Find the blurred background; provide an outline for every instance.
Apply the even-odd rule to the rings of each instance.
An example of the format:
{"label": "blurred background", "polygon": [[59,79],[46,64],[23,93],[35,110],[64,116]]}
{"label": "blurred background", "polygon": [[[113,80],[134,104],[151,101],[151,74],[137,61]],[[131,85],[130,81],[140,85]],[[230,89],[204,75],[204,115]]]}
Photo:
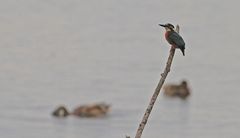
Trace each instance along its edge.
{"label": "blurred background", "polygon": [[[240,57],[239,38],[239,1],[235,0],[222,1],[216,0],[203,0],[199,1],[185,0],[153,0],[149,1],[137,0],[90,0],[86,1],[82,0],[0,0],[0,136],[6,138],[110,138],[122,138],[126,135],[134,136],[139,123],[163,71],[169,52],[169,45],[164,39],[164,28],[159,27],[158,23],[180,24],[180,32],[186,43],[186,54],[184,58],[180,51],[176,51],[171,71],[166,79],[166,83],[178,83],[183,79],[187,80],[192,91],[192,95],[186,100],[164,98],[161,92],[143,133],[143,137],[152,138],[160,137],[169,138],[235,138],[240,136],[239,130],[240,126],[240,102],[239,98],[240,68],[239,61]],[[59,105],[65,105],[71,110],[82,104],[99,102],[103,101],[112,105],[111,111],[106,117],[93,119],[70,117],[62,119],[55,118],[51,116],[52,111]]]}

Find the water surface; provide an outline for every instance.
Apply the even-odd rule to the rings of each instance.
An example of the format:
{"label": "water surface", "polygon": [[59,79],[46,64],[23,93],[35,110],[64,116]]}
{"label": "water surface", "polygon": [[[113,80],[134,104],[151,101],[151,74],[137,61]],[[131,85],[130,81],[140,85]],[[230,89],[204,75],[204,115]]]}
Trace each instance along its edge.
{"label": "water surface", "polygon": [[[3,138],[41,138],[45,137],[52,138],[122,138],[126,135],[134,136],[135,132],[164,68],[168,53],[169,47],[163,36],[165,30],[156,24],[169,22],[180,24],[181,30],[180,32],[186,41],[186,57],[181,56],[180,51],[176,51],[172,68],[166,82],[172,82],[177,83],[183,79],[188,79],[193,93],[187,101],[166,98],[161,94],[154,108],[142,137],[153,138],[159,137],[170,138],[222,138],[229,137],[234,138],[239,137],[240,120],[239,99],[240,66],[238,61],[240,57],[239,42],[239,1],[228,1],[207,0],[197,1],[185,0],[181,1],[155,0],[149,1],[105,0],[101,1],[93,0],[88,1],[68,0],[1,0],[0,5],[0,100],[0,133]],[[104,101],[112,105],[112,109],[108,117],[95,119],[82,119],[71,117],[64,119],[58,119],[51,117],[51,112],[60,104],[66,105],[70,110],[78,105]]]}

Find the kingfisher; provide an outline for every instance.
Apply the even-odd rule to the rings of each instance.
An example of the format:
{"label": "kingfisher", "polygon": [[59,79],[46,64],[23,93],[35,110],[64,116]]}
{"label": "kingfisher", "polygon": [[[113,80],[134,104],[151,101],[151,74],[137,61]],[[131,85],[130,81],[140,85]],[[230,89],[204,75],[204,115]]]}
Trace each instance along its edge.
{"label": "kingfisher", "polygon": [[179,48],[181,51],[184,57],[185,55],[185,51],[184,53],[185,47],[185,43],[182,37],[174,30],[174,26],[172,24],[168,23],[166,24],[158,24],[161,26],[165,28],[166,30],[165,37],[169,44],[171,44],[173,48]]}

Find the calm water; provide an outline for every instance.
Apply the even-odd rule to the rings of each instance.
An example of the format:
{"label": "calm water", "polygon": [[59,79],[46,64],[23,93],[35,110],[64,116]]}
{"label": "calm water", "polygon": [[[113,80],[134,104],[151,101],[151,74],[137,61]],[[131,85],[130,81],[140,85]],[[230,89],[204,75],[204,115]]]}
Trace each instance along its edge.
{"label": "calm water", "polygon": [[[122,138],[126,135],[134,136],[135,132],[163,70],[169,50],[169,46],[163,38],[164,29],[156,24],[169,22],[181,24],[181,33],[185,39],[187,46],[185,58],[181,55],[180,50],[176,52],[172,68],[166,82],[178,82],[185,78],[189,81],[193,94],[186,102],[179,99],[169,99],[160,95],[144,132],[143,138],[235,138],[240,137],[240,107],[239,93],[240,75],[239,20],[239,1],[235,0],[230,1],[206,0],[199,1],[185,0],[180,1],[156,0],[147,1],[111,0],[91,0],[87,1],[71,0],[0,0],[0,7],[0,136],[6,138]],[[51,117],[51,113],[58,105],[63,104],[72,109],[78,105],[104,101],[112,105],[112,109],[108,117],[96,119],[82,119],[71,117],[64,119],[58,119]]]}

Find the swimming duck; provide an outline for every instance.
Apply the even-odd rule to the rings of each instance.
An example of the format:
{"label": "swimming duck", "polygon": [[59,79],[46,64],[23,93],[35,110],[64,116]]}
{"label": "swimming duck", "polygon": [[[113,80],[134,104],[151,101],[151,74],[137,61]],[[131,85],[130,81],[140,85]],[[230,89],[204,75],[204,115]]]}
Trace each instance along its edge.
{"label": "swimming duck", "polygon": [[65,117],[69,115],[69,113],[65,106],[60,106],[55,110],[54,111],[52,114],[53,116],[60,117]]}
{"label": "swimming duck", "polygon": [[188,85],[186,81],[184,79],[179,85],[171,84],[165,85],[163,89],[164,89],[164,95],[171,97],[179,97],[183,99],[187,98],[190,94],[190,88],[189,90]]}
{"label": "swimming duck", "polygon": [[67,109],[65,108],[67,107],[62,106],[58,107],[52,114],[53,116],[58,117],[65,117],[69,115],[72,115],[80,117],[100,117],[106,115],[109,111],[110,105],[108,105],[104,103],[98,103],[96,104],[88,105],[84,105],[80,106],[73,110],[73,112],[69,113]]}

